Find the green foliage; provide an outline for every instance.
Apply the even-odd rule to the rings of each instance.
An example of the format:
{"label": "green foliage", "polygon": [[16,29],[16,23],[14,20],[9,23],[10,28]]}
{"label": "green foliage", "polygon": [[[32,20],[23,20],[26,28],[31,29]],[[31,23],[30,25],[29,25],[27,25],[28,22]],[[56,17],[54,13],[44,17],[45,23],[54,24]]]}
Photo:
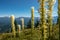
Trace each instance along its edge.
{"label": "green foliage", "polygon": [[18,29],[17,25],[18,25],[17,21],[16,20],[14,21],[15,27],[16,32]]}
{"label": "green foliage", "polygon": [[35,27],[38,27],[39,25],[39,21],[37,20],[35,24]]}
{"label": "green foliage", "polygon": [[31,28],[31,19],[30,19],[27,24],[27,28]]}

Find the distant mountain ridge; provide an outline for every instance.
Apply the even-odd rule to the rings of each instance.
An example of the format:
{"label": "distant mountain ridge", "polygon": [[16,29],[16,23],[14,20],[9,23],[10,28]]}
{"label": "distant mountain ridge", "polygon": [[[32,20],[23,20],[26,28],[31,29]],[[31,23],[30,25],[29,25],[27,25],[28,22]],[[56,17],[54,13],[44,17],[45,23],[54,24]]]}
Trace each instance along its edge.
{"label": "distant mountain ridge", "polygon": [[[10,18],[8,17],[0,17],[0,33],[6,32],[7,30],[7,29],[11,28],[10,22]],[[17,18],[16,19],[17,23],[21,25],[21,18],[24,18],[24,24],[27,25],[28,21],[32,18],[30,17],[19,17]],[[53,18],[53,22],[56,23],[57,22],[57,18],[59,17],[56,16],[54,17]],[[36,20],[39,20],[39,17],[35,17],[34,21],[36,22]]]}

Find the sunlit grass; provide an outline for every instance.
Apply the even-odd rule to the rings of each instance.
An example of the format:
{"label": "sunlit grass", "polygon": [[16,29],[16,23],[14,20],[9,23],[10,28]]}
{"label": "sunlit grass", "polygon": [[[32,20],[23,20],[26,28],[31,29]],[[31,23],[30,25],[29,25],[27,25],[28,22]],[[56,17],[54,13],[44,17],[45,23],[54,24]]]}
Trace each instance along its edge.
{"label": "sunlit grass", "polygon": [[[40,34],[41,36],[40,31],[38,28],[35,28],[33,31],[33,36],[31,36],[31,29],[25,29],[23,33],[23,31],[20,32],[20,36],[17,31],[17,36],[15,37],[13,37],[12,33],[6,33],[0,34],[1,36],[0,37],[1,39],[0,40],[33,40],[31,39],[36,40],[40,40]],[[57,31],[58,27],[54,27],[53,36],[53,40],[58,40],[58,34],[59,36],[58,31],[58,29]]]}

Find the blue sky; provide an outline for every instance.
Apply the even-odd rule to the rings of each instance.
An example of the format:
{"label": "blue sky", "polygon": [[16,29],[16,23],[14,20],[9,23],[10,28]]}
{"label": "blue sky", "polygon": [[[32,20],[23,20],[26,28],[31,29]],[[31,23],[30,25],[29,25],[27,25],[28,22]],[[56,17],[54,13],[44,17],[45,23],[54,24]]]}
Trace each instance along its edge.
{"label": "blue sky", "polygon": [[[34,6],[35,7],[35,11],[37,11],[39,7],[39,5],[38,0],[0,0],[0,17],[7,16],[15,15],[17,17],[30,17],[31,15],[31,7]],[[57,2],[56,0],[56,2],[53,9],[53,16],[56,16],[57,14],[57,4],[58,6]],[[38,17],[39,15],[39,13],[35,12],[35,17]]]}

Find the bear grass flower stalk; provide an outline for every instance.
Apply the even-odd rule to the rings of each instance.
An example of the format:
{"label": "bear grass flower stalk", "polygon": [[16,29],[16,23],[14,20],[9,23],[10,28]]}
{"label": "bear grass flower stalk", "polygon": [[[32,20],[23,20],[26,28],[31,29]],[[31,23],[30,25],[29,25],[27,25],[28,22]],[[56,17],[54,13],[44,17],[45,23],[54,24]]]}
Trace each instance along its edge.
{"label": "bear grass flower stalk", "polygon": [[58,19],[59,31],[59,40],[60,38],[60,0],[58,0]]}
{"label": "bear grass flower stalk", "polygon": [[46,23],[45,12],[45,0],[39,0],[39,4],[40,6],[39,10],[40,16],[40,25],[41,23],[40,28],[40,32],[41,36],[40,34],[40,40],[47,40],[47,32],[46,27],[47,29]]}
{"label": "bear grass flower stalk", "polygon": [[42,29],[43,31],[42,26],[42,11],[41,4],[42,6],[41,1],[42,0],[38,0],[39,4],[39,8],[38,12],[40,16],[39,27],[40,32],[41,36],[40,34],[40,40],[44,39],[43,38],[42,34],[43,36],[43,32]]}
{"label": "bear grass flower stalk", "polygon": [[48,3],[49,4],[48,7],[49,7],[48,10],[49,10],[48,17],[48,23],[49,25],[48,24],[49,28],[49,40],[51,38],[52,34],[52,28],[53,30],[52,23],[52,12],[53,4],[53,0],[49,0]]}
{"label": "bear grass flower stalk", "polygon": [[24,18],[21,19],[22,23],[22,29],[24,32]]}
{"label": "bear grass flower stalk", "polygon": [[19,34],[20,33],[21,27],[20,25],[17,25],[18,29]]}
{"label": "bear grass flower stalk", "polygon": [[[34,7],[31,7],[31,36],[33,37],[33,33],[34,27]],[[33,38],[32,39],[33,40]]]}
{"label": "bear grass flower stalk", "polygon": [[34,29],[34,7],[31,7],[31,28]]}
{"label": "bear grass flower stalk", "polygon": [[13,15],[10,17],[11,21],[12,32],[15,38],[16,35],[15,28],[14,20],[15,21],[14,15]]}
{"label": "bear grass flower stalk", "polygon": [[18,33],[20,36],[21,26],[19,25],[17,25],[18,29]]}

